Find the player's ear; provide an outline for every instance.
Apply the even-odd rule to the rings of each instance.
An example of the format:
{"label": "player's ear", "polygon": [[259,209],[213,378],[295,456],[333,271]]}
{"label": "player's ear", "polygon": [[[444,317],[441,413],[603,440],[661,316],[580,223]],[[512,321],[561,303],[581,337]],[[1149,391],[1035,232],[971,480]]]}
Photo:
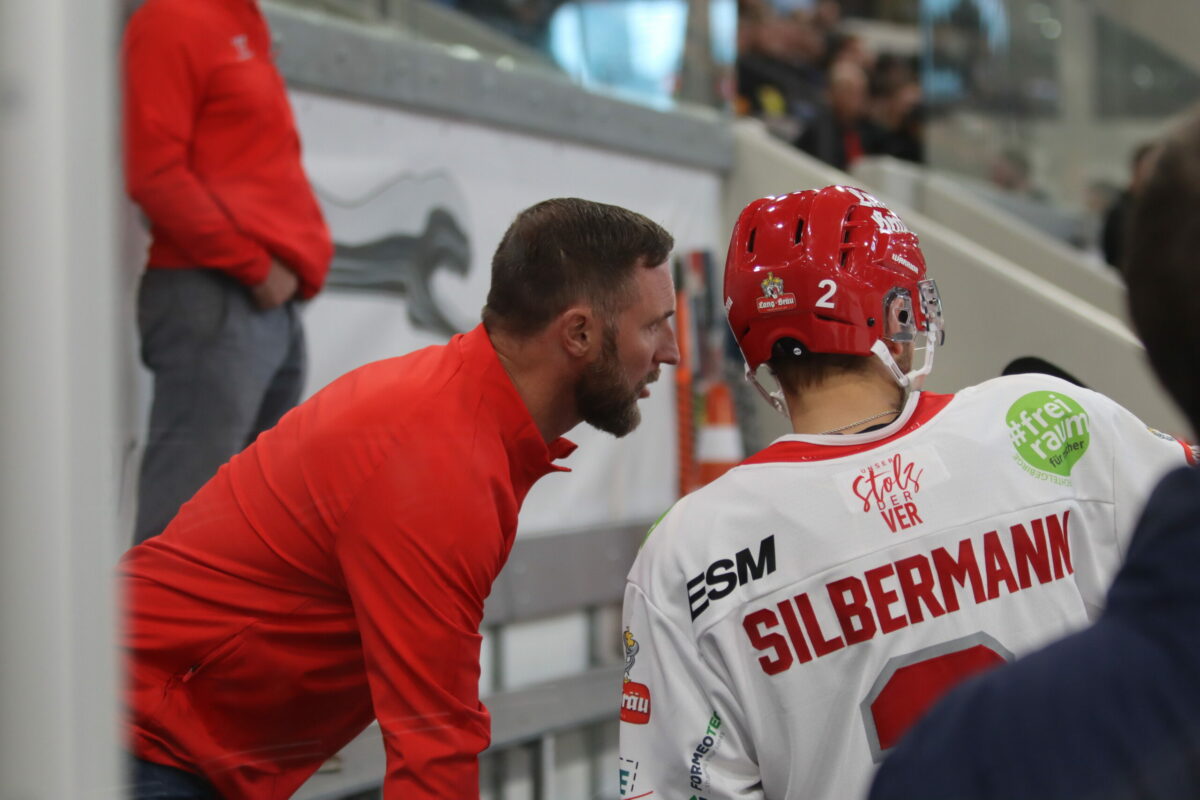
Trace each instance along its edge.
{"label": "player's ear", "polygon": [[588,359],[600,350],[601,340],[599,322],[594,310],[588,305],[576,305],[565,310],[553,323],[557,340],[568,355],[574,358]]}
{"label": "player's ear", "polygon": [[912,369],[913,355],[913,344],[911,341],[899,342],[888,340],[887,343],[889,350],[893,358],[902,371],[907,372]]}

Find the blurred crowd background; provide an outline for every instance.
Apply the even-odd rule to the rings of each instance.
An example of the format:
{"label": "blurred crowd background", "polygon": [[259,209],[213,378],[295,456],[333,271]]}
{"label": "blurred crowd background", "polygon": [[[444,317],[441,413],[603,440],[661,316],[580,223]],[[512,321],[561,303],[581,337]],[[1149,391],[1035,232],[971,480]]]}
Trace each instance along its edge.
{"label": "blurred crowd background", "polygon": [[1153,22],[1166,7],[1108,0],[575,0],[285,0],[290,3],[379,21],[455,47],[466,56],[480,55],[561,74],[589,88],[658,107],[692,106],[757,118],[780,139],[843,169],[865,157],[882,155],[926,165],[965,184],[999,206],[1091,256],[1096,265],[1117,260],[1114,222],[1137,187],[1138,163],[1149,154],[1143,146],[1200,97],[1200,56],[1191,44],[1200,25],[1194,18],[1167,27]]}

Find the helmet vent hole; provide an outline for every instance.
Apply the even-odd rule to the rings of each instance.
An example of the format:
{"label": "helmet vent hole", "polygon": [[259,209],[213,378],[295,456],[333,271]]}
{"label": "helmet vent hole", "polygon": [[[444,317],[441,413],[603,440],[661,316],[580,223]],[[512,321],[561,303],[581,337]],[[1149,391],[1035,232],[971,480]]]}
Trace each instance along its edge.
{"label": "helmet vent hole", "polygon": [[753,253],[755,244],[757,230],[756,228],[751,230],[748,238],[747,251]]}
{"label": "helmet vent hole", "polygon": [[794,244],[798,245],[801,243],[805,229],[805,220],[801,218],[798,220],[794,235]]}
{"label": "helmet vent hole", "polygon": [[849,223],[854,212],[859,207],[856,205],[852,205],[847,209],[842,223],[843,231],[843,244],[849,244],[851,235],[854,227]]}

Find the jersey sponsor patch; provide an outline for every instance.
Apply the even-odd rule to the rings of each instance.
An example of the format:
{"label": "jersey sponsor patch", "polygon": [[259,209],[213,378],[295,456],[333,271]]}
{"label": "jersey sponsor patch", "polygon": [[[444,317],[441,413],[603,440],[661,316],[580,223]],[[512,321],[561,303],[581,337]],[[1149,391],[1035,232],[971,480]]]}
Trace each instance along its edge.
{"label": "jersey sponsor patch", "polygon": [[639,762],[635,760],[619,757],[619,797],[625,800],[635,797],[649,797],[653,792],[638,794],[638,776]]}
{"label": "jersey sponsor patch", "polygon": [[705,571],[691,578],[686,585],[687,598],[692,621],[698,619],[709,607],[712,602],[722,599],[739,587],[776,572],[775,536],[771,535],[760,541],[757,554],[749,548],[744,548],[729,558],[719,559],[708,566]]}
{"label": "jersey sponsor patch", "polygon": [[1080,404],[1062,392],[1040,391],[1025,394],[1012,404],[1005,417],[1009,437],[1015,451],[1014,460],[1027,473],[1042,480],[1062,485],[1070,485],[1070,474],[1075,464],[1082,459],[1090,444],[1089,416]]}
{"label": "jersey sponsor patch", "polygon": [[651,697],[649,688],[643,684],[626,680],[623,686],[620,720],[625,722],[636,724],[648,724],[651,717]]}
{"label": "jersey sponsor patch", "polygon": [[707,791],[710,784],[707,767],[708,762],[712,755],[719,747],[723,739],[722,720],[717,712],[713,711],[706,729],[693,751],[688,770],[691,790],[702,791]]}
{"label": "jersey sponsor patch", "polygon": [[841,473],[834,477],[838,490],[852,513],[869,515],[879,521],[879,525],[892,533],[898,533],[921,526],[925,521],[919,495],[922,490],[945,481],[949,478],[949,472],[933,447],[926,445],[881,455],[858,469]]}
{"label": "jersey sponsor patch", "polygon": [[631,680],[630,674],[641,647],[628,627],[623,634],[623,644],[625,652],[625,662],[620,717],[621,721],[636,724],[647,724],[651,717],[651,696],[649,687]]}

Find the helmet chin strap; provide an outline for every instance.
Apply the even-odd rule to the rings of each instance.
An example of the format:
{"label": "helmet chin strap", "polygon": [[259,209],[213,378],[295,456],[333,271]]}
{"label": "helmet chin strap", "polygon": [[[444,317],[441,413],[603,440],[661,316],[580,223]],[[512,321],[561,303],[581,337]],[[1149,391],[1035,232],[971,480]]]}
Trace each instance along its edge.
{"label": "helmet chin strap", "polygon": [[[938,333],[936,326],[931,326],[926,341],[922,366],[905,374],[892,356],[885,340],[876,340],[870,350],[881,362],[906,395],[910,392],[922,390],[925,379],[932,371]],[[786,417],[790,416],[782,390],[770,391],[757,379],[756,370],[752,370],[747,363],[745,374],[747,380],[771,406]]]}
{"label": "helmet chin strap", "polygon": [[902,389],[906,390],[910,389],[911,379],[908,374],[904,373],[894,359],[884,339],[877,339],[873,344],[871,348],[872,353],[879,359],[888,370],[894,379]]}
{"label": "helmet chin strap", "polygon": [[786,418],[791,418],[786,404],[786,400],[781,389],[774,392],[770,391],[759,382],[756,375],[756,371],[751,369],[747,363],[745,375],[747,381],[751,383],[763,398],[774,408]]}
{"label": "helmet chin strap", "polygon": [[905,392],[922,390],[925,379],[932,371],[936,347],[937,328],[929,330],[924,349],[924,356],[922,366],[918,369],[906,373],[901,369],[892,356],[885,340],[881,339],[875,341],[871,348],[872,353],[882,362],[897,383]]}

